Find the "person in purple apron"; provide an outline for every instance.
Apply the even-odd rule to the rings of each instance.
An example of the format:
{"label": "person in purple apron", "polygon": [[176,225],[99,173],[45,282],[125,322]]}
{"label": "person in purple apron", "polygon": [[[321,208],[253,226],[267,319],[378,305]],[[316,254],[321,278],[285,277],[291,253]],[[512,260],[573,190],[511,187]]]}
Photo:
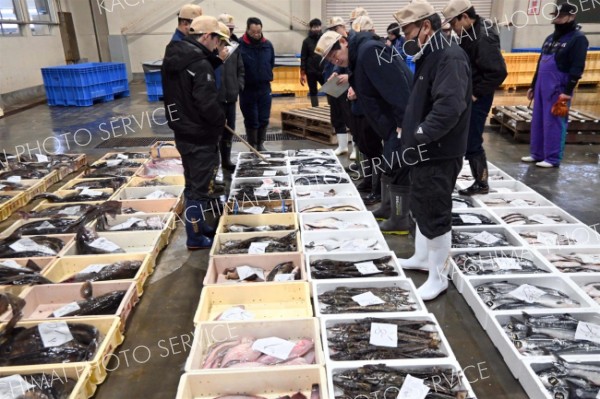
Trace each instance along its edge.
{"label": "person in purple apron", "polygon": [[577,7],[570,4],[563,4],[557,6],[553,13],[555,29],[554,33],[547,37],[543,45],[536,72],[531,87],[527,93],[528,100],[534,100],[533,114],[531,126],[531,134],[530,155],[522,158],[522,162],[535,162],[538,167],[550,168],[559,166],[562,159],[567,130],[568,115],[565,115],[573,95],[573,91],[584,71],[589,43],[580,26],[575,22]]}

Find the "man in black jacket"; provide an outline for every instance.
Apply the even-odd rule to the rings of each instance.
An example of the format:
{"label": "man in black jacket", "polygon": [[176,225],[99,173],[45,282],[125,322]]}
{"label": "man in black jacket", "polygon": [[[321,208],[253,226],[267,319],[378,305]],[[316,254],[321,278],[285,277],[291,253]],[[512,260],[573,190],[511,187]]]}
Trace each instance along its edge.
{"label": "man in black jacket", "polygon": [[441,29],[441,19],[429,3],[415,0],[396,13],[395,17],[401,26],[406,39],[404,47],[406,54],[412,56],[416,63],[413,88],[402,124],[402,145],[406,160],[410,166],[411,184],[410,209],[416,221],[415,254],[409,259],[400,259],[400,265],[406,269],[424,269],[429,271],[428,280],[417,290],[423,300],[432,300],[448,288],[446,262],[451,250],[452,208],[452,195],[466,149],[472,97],[470,62],[465,52],[454,42],[447,40]]}
{"label": "man in black jacket", "polygon": [[469,0],[451,0],[443,11],[443,15],[454,31],[458,35],[460,46],[468,55],[471,63],[473,92],[472,99],[473,101],[466,155],[474,180],[474,184],[464,190],[459,190],[459,194],[469,196],[477,194],[485,194],[489,193],[487,160],[483,144],[483,133],[486,121],[492,105],[495,91],[503,82],[508,74],[504,58],[501,53],[499,36],[491,21],[485,20],[478,15]]}
{"label": "man in black jacket", "polygon": [[185,220],[188,249],[193,250],[212,247],[212,240],[207,236],[214,235],[214,230],[205,223],[203,211],[207,209],[214,188],[213,183],[219,164],[218,144],[225,122],[225,115],[219,102],[214,69],[223,63],[213,52],[221,40],[228,41],[228,37],[221,32],[216,18],[208,16],[200,16],[193,20],[190,29],[190,35],[180,41],[172,42],[167,46],[163,62],[162,75],[164,101],[169,127],[174,131],[176,146],[181,155],[185,180],[185,188],[184,193],[186,201]]}
{"label": "man in black jacket", "polygon": [[324,85],[323,66],[320,61],[321,59],[314,51],[317,43],[322,34],[322,25],[321,20],[314,18],[309,23],[309,32],[308,37],[303,40],[301,51],[301,63],[300,74],[301,72],[300,82],[303,87],[308,82],[310,100],[311,100],[311,107],[319,107],[318,92],[318,88],[317,83]]}

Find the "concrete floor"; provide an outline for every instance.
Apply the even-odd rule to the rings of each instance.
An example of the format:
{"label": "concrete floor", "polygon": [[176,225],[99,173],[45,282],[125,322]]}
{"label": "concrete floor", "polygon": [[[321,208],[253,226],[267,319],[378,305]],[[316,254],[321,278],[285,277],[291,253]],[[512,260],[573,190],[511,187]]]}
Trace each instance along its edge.
{"label": "concrete floor", "polygon": [[[193,325],[192,320],[199,298],[208,258],[208,251],[190,253],[185,248],[185,233],[179,225],[170,244],[161,254],[141,301],[134,311],[126,331],[126,338],[107,366],[111,371],[106,381],[98,389],[96,398],[109,399],[128,397],[165,399],[174,397],[192,341]],[[0,139],[5,152],[22,152],[35,147],[37,141],[48,150],[58,144],[69,152],[87,153],[92,161],[108,151],[93,148],[109,136],[163,136],[171,134],[160,115],[160,103],[147,103],[144,84],[136,83],[131,86],[132,97],[87,108],[50,108],[44,105],[0,119]],[[520,163],[519,158],[528,153],[528,145],[516,143],[507,135],[488,129],[485,138],[489,160],[515,178],[525,183],[588,225],[600,223],[598,190],[600,177],[599,145],[568,145],[564,162],[560,168],[547,170]],[[462,297],[451,285],[447,294],[428,304],[428,309],[436,315],[454,351],[480,399],[497,398],[523,399],[527,397],[509,370]],[[274,102],[271,129],[280,130],[280,110],[308,106],[307,99],[277,98]],[[598,90],[587,89],[576,97],[574,105],[599,115]],[[410,256],[413,250],[412,237],[387,237],[388,243],[400,258]],[[267,142],[268,149],[323,148],[321,144],[305,141]],[[498,92],[496,104],[527,104],[523,92],[508,94]],[[417,286],[424,281],[425,274],[408,273]],[[127,131],[121,118],[135,119]],[[242,131],[241,117],[238,113],[238,131]],[[235,144],[233,152],[242,150],[241,144]],[[148,148],[127,148],[144,151]],[[88,144],[88,130],[92,137]],[[74,143],[73,134],[80,145]]]}

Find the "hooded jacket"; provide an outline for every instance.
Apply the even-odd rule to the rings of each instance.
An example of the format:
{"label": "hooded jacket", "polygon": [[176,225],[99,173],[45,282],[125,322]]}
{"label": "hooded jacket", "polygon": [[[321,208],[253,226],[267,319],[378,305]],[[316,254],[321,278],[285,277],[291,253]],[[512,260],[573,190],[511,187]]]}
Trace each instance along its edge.
{"label": "hooded jacket", "polygon": [[[219,101],[223,103],[233,103],[237,102],[238,96],[241,91],[243,91],[245,83],[245,73],[244,64],[238,47],[226,60],[222,68],[223,72],[222,75],[221,85],[219,89]],[[239,40],[235,35],[231,35],[230,41],[235,42],[239,44]]]}
{"label": "hooded jacket", "polygon": [[195,36],[189,36],[180,41],[170,43],[167,47],[163,61],[162,72],[163,91],[166,114],[169,127],[174,131],[176,140],[198,145],[216,145],[225,124],[225,114],[218,100],[218,93],[215,78],[214,69],[221,64],[220,59],[216,57],[204,46],[195,40]]}
{"label": "hooded jacket", "polygon": [[403,155],[410,166],[422,162],[460,157],[465,155],[469,128],[472,91],[470,62],[466,54],[455,41],[448,42],[441,31],[434,35],[422,50],[422,55],[417,59],[412,92],[402,126],[402,139]]}
{"label": "hooded jacket", "polygon": [[374,129],[383,140],[388,140],[391,134],[395,134],[397,128],[402,126],[409,97],[412,83],[411,72],[403,60],[381,41],[379,37],[369,32],[360,32],[351,37],[349,43],[349,54],[350,84],[356,92],[359,105]]}
{"label": "hooded jacket", "polygon": [[265,87],[270,87],[270,83],[273,79],[273,69],[275,65],[275,56],[274,49],[270,41],[266,40],[264,37],[256,44],[252,42],[246,33],[242,37],[239,50],[243,60],[245,71],[245,88],[250,89],[255,89]]}
{"label": "hooded jacket", "polygon": [[317,35],[319,36],[312,36],[310,35],[303,40],[301,51],[301,70],[308,75],[321,75],[323,72],[324,66],[321,62],[321,56],[315,53],[315,49],[320,38],[322,34]]}

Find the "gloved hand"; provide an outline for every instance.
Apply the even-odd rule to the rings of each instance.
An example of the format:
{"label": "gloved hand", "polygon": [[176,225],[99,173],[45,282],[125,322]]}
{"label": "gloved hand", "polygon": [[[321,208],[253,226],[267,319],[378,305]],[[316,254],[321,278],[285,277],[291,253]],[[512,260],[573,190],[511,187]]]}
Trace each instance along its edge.
{"label": "gloved hand", "polygon": [[554,116],[559,117],[565,117],[568,115],[569,111],[568,101],[563,99],[559,98],[556,103],[552,106],[551,110],[551,114]]}

